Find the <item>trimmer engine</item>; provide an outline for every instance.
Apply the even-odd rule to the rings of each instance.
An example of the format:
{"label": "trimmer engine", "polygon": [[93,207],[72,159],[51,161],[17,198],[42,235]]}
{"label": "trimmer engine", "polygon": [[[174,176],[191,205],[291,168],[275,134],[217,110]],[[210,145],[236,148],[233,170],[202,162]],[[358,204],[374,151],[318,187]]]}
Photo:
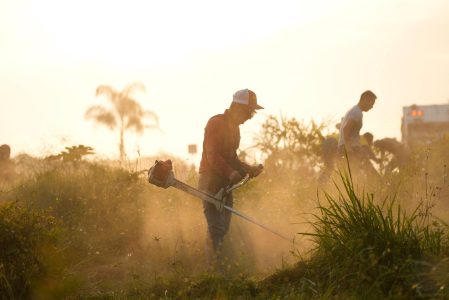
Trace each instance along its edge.
{"label": "trimmer engine", "polygon": [[148,179],[149,183],[153,184],[159,187],[165,188],[165,189],[173,185],[175,181],[172,164],[171,160],[162,161],[156,160],[154,165],[149,169],[148,174]]}

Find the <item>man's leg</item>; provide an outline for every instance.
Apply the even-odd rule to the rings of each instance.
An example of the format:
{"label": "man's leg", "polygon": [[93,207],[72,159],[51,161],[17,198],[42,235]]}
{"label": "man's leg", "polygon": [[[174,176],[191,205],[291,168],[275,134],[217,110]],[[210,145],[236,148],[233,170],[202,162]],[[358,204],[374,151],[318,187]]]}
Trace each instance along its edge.
{"label": "man's leg", "polygon": [[[224,233],[225,235],[228,231],[229,230],[232,213],[231,212],[227,210],[223,210],[224,216],[223,217],[224,225],[224,229],[225,229]],[[232,193],[230,194],[229,194],[225,201],[225,203],[227,206],[232,208],[233,206],[233,197]]]}
{"label": "man's leg", "polygon": [[230,218],[230,213],[226,210],[219,212],[214,205],[208,202],[203,202],[204,212],[206,219],[208,228],[207,232],[206,247],[206,252],[208,263],[210,268],[216,268],[220,269],[221,265],[221,248],[224,236],[228,230]]}
{"label": "man's leg", "polygon": [[[232,213],[224,208],[221,212],[216,209],[216,206],[208,202],[204,202],[203,205],[206,218],[208,225],[208,232],[210,237],[212,241],[213,248],[215,252],[219,251],[225,234],[228,232],[230,225],[231,217]],[[233,198],[232,194],[226,198],[225,203],[227,206],[232,207],[233,205]]]}
{"label": "man's leg", "polygon": [[[214,243],[213,233],[212,235],[209,228],[214,218],[214,212],[211,207],[210,203],[203,201],[203,212],[206,218],[207,224],[207,228],[205,244],[205,250],[207,265],[211,268],[215,263],[215,249],[218,242],[216,238]],[[198,185],[198,189],[207,193],[211,194],[208,190],[210,180],[210,176],[204,174],[200,174],[199,179]]]}
{"label": "man's leg", "polygon": [[[218,211],[215,205],[209,202],[203,201],[204,214],[206,218],[207,223],[206,252],[208,263],[210,267],[216,266],[220,258],[221,245],[223,241],[224,236],[228,230],[231,216],[230,212],[226,210]],[[199,182],[198,186],[200,190],[204,191],[210,194],[216,194],[208,190],[210,177],[200,175]],[[226,205],[231,206],[231,208],[233,203],[232,198],[232,194],[226,201]]]}
{"label": "man's leg", "polygon": [[204,214],[206,218],[208,229],[208,235],[212,242],[214,252],[218,250],[221,244],[226,231],[225,215],[225,211],[219,212],[216,208],[214,204],[207,202],[203,202]]}

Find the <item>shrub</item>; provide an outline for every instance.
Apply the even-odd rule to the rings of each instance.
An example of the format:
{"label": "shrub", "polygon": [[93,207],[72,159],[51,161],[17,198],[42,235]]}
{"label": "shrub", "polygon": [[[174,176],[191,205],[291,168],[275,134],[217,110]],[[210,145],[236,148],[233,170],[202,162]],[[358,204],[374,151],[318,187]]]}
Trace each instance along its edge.
{"label": "shrub", "polygon": [[33,281],[46,273],[46,268],[43,262],[43,257],[42,248],[54,243],[55,225],[55,220],[44,212],[39,212],[31,210],[17,202],[10,202],[0,206],[0,243],[1,247],[0,256],[0,294],[11,299],[29,298]]}
{"label": "shrub", "polygon": [[115,168],[89,163],[84,163],[74,166],[57,161],[58,167],[36,174],[33,180],[29,180],[23,183],[10,197],[26,199],[29,206],[41,210],[46,210],[59,220],[66,231],[67,243],[82,250],[79,254],[83,256],[89,252],[107,249],[119,252],[139,235],[141,227],[141,217],[138,205],[138,199],[143,187],[137,173],[129,172],[123,169]]}

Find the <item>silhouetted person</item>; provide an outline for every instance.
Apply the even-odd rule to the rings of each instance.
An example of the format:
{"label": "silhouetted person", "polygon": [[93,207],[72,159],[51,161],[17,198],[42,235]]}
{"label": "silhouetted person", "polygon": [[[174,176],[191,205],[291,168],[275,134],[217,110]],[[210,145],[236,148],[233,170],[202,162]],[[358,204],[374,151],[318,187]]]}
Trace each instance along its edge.
{"label": "silhouetted person", "polygon": [[363,166],[368,174],[374,175],[378,176],[379,175],[377,171],[373,166],[371,161],[373,161],[377,163],[380,163],[380,159],[374,154],[373,149],[373,142],[374,138],[373,134],[369,132],[365,132],[361,137],[361,145],[359,151],[359,157],[361,165]]}
{"label": "silhouetted person", "polygon": [[323,170],[322,170],[318,179],[319,183],[325,183],[330,177],[334,168],[335,162],[338,156],[337,148],[338,146],[338,141],[336,137],[332,136],[328,136],[323,139],[321,145],[321,152],[322,160],[324,164]]}
{"label": "silhouetted person", "polygon": [[370,132],[365,132],[361,137],[361,144],[360,149],[361,155],[364,159],[368,159],[376,162],[379,163],[379,159],[376,156],[373,151],[373,141],[374,137],[373,136]]}
{"label": "silhouetted person", "polygon": [[362,141],[361,142],[362,145],[366,145],[370,147],[372,147],[374,138],[373,134],[369,132],[365,132],[361,137]]}
{"label": "silhouetted person", "polygon": [[[199,170],[200,175],[199,180],[199,189],[207,192],[213,195],[217,194],[220,190],[238,182],[247,174],[251,177],[258,176],[262,170],[262,166],[251,166],[240,160],[237,155],[237,151],[240,143],[240,133],[239,126],[253,117],[257,110],[264,108],[257,104],[257,98],[255,93],[247,89],[237,91],[233,96],[233,100],[229,108],[222,114],[216,115],[210,118],[205,128],[202,157]],[[229,228],[231,216],[231,214],[228,210],[219,211],[214,204],[203,201],[204,213],[207,221],[208,231],[208,239],[206,245],[206,249],[210,266],[215,265],[220,259],[219,252],[223,239]],[[225,205],[232,207],[233,203],[232,192],[225,200]]]}
{"label": "silhouetted person", "polygon": [[359,102],[348,111],[342,119],[340,129],[338,148],[338,152],[340,156],[344,156],[346,154],[350,162],[354,163],[354,167],[353,170],[357,170],[360,166],[360,160],[363,155],[360,142],[360,131],[363,125],[363,113],[371,110],[375,103],[377,96],[371,91],[367,90],[361,94]]}
{"label": "silhouetted person", "polygon": [[13,163],[10,159],[11,150],[9,145],[4,144],[0,146],[0,181],[3,182],[7,182],[12,180],[14,176],[15,173],[14,169],[14,165]]}
{"label": "silhouetted person", "polygon": [[400,170],[406,165],[409,159],[409,153],[404,144],[401,143],[394,138],[383,138],[374,142],[374,146],[381,151],[383,157],[385,153],[390,153],[393,157],[392,159],[385,168],[385,172],[389,173],[390,172],[397,168]]}
{"label": "silhouetted person", "polygon": [[368,90],[361,94],[359,102],[346,113],[341,122],[340,127],[340,133],[338,147],[339,153],[344,156],[345,150],[349,154],[355,153],[359,150],[360,144],[360,131],[363,125],[363,112],[366,112],[372,109],[377,98],[377,97],[373,92]]}

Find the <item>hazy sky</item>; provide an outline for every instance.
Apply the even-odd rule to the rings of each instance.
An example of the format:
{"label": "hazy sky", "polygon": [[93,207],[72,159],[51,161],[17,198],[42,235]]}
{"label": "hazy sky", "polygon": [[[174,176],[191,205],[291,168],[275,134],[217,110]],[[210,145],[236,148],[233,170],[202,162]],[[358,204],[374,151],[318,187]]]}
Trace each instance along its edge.
{"label": "hazy sky", "polygon": [[127,153],[134,158],[138,147],[143,156],[166,150],[187,160],[187,144],[194,143],[201,145],[204,126],[209,118],[227,108],[235,91],[244,88],[254,89],[266,110],[242,126],[242,144],[248,146],[267,114],[280,114],[305,120],[331,118],[338,120],[358,99],[361,92],[371,88],[379,97],[374,109],[365,115],[363,131],[372,131],[377,139],[385,136],[400,137],[400,121],[403,105],[447,103],[449,98],[449,1],[406,1],[392,0],[370,1],[324,1],[320,0],[270,1],[177,1],[15,0],[0,0],[0,144],[10,143],[14,155],[23,151],[38,155],[59,152],[66,146],[82,144],[94,147],[99,154],[109,157],[118,157],[118,134],[84,120],[84,113],[91,104],[108,104],[105,99],[95,97],[96,87],[103,83],[120,89],[137,80],[146,86],[148,92],[136,96],[144,108],[155,111],[159,116],[164,134],[147,130],[142,137],[127,135]]}

